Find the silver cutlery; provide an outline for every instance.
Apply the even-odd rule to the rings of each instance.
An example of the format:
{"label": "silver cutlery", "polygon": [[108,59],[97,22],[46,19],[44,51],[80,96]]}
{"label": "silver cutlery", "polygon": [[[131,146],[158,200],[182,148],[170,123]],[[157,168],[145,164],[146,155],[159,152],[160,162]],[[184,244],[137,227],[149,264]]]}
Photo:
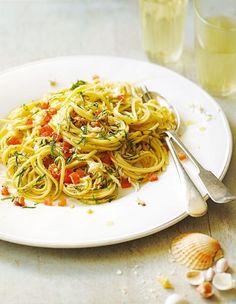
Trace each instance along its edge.
{"label": "silver cutlery", "polygon": [[[208,195],[214,202],[219,203],[226,203],[235,200],[236,198],[229,190],[212,172],[205,169],[196,159],[189,151],[177,135],[178,130],[180,125],[180,119],[179,115],[177,111],[163,96],[156,92],[150,91],[145,87],[144,92],[142,99],[146,102],[151,99],[156,99],[161,105],[166,107],[172,111],[175,116],[176,120],[176,127],[174,130],[164,131],[164,132],[168,139],[167,142],[179,173],[179,175],[183,175],[180,171],[181,167],[181,171],[185,170],[178,158],[175,161],[175,150],[171,141],[174,141],[186,155],[196,168],[199,179],[204,186]],[[193,183],[188,175],[187,181]],[[199,210],[201,210],[203,206],[203,203],[197,203],[202,206]],[[189,205],[193,204],[190,200]],[[191,189],[194,189],[192,185],[191,184]],[[195,186],[195,190],[199,192]],[[188,207],[189,210],[193,207]],[[184,175],[187,174],[185,171]]]}

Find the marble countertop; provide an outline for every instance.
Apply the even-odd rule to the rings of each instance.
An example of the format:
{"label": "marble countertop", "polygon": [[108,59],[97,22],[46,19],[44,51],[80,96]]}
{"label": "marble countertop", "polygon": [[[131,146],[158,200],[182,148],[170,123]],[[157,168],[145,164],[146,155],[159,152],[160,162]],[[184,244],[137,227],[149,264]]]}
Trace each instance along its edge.
{"label": "marble countertop", "polygon": [[[224,303],[231,304],[236,303],[236,290],[218,294],[213,300],[202,300],[193,287],[189,287],[183,279],[185,268],[173,262],[169,253],[171,240],[179,233],[187,231],[197,231],[212,235],[221,242],[230,265],[232,273],[236,271],[236,207],[235,202],[224,205],[219,205],[209,202],[209,212],[201,218],[187,218],[175,225],[163,231],[148,237],[122,244],[98,248],[78,249],[48,249],[23,246],[0,241],[0,288],[1,302],[9,304],[40,304],[44,303],[57,304],[89,303],[93,304],[118,303],[130,303],[141,304],[164,303],[165,298],[174,291],[164,290],[157,281],[157,276],[161,274],[169,277],[175,287],[174,292],[184,294],[190,303]],[[18,0],[0,1],[0,71],[27,62],[44,58],[67,55],[96,54],[121,56],[143,60],[147,60],[141,46],[139,13],[138,0],[89,0],[85,1],[67,0]],[[181,60],[178,64],[169,67],[195,81],[194,65],[192,8],[190,4],[187,22],[185,49]],[[236,138],[236,97],[218,100],[228,118],[231,128],[234,142]],[[236,192],[235,180],[236,166],[236,152],[233,151],[232,160],[224,182],[232,191]]]}

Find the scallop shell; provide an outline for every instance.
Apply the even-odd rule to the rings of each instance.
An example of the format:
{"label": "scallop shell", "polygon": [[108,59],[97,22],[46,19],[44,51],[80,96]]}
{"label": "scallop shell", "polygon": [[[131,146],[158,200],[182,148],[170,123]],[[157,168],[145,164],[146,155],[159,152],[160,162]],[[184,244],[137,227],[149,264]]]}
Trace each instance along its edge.
{"label": "scallop shell", "polygon": [[178,236],[172,241],[171,250],[174,257],[176,261],[192,269],[206,269],[212,266],[214,262],[223,256],[223,252],[220,243],[216,240],[207,235],[200,233],[185,233]]}

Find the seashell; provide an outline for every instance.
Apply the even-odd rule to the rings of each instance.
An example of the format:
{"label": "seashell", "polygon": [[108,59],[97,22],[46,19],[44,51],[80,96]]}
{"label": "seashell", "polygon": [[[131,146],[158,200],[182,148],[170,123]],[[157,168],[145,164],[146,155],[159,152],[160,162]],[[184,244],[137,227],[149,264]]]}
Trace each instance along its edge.
{"label": "seashell", "polygon": [[223,252],[220,243],[216,240],[207,235],[199,233],[184,233],[177,237],[172,241],[171,250],[174,256],[176,261],[189,267],[192,269],[206,269],[212,266],[214,262],[223,256]]}
{"label": "seashell", "polygon": [[189,302],[182,296],[178,294],[173,294],[169,296],[168,296],[166,300],[165,299],[165,304],[189,304]]}
{"label": "seashell", "polygon": [[222,258],[218,260],[215,266],[216,272],[220,272],[218,273],[225,272],[228,268],[229,266],[227,260],[224,258]]}
{"label": "seashell", "polygon": [[213,279],[213,283],[212,281],[214,287],[219,290],[229,290],[233,288],[235,283],[233,279],[232,280],[232,275],[229,273],[216,273]]}
{"label": "seashell", "polygon": [[211,266],[205,273],[205,279],[206,281],[210,281],[211,282],[212,281],[215,274],[215,272]]}
{"label": "seashell", "polygon": [[200,293],[202,297],[206,298],[210,298],[214,293],[212,288],[212,284],[209,282],[205,282],[201,283],[197,288],[197,291]]}
{"label": "seashell", "polygon": [[203,272],[197,270],[195,271],[189,271],[185,274],[185,278],[188,283],[195,286],[199,285],[204,282],[204,276]]}

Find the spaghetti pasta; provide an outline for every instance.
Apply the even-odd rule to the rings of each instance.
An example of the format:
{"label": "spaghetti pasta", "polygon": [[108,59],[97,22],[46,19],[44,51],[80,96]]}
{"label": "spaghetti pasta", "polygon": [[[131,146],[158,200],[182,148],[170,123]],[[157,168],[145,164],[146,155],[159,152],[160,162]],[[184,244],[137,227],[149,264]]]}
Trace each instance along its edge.
{"label": "spaghetti pasta", "polygon": [[175,123],[174,115],[167,108],[160,106],[157,100],[152,99],[145,103],[141,97],[143,93],[141,89],[128,83],[117,83],[103,82],[97,79],[90,83],[79,81],[68,88],[52,93],[42,99],[24,105],[11,112],[6,118],[1,120],[3,124],[0,133],[0,160],[7,168],[7,177],[11,180],[12,186],[16,188],[18,193],[36,202],[42,202],[49,197],[54,201],[62,194],[75,198],[86,204],[102,203],[113,200],[117,195],[119,187],[137,186],[141,183],[148,181],[150,174],[158,174],[165,169],[168,162],[168,153],[161,137],[161,131],[171,129]]}

